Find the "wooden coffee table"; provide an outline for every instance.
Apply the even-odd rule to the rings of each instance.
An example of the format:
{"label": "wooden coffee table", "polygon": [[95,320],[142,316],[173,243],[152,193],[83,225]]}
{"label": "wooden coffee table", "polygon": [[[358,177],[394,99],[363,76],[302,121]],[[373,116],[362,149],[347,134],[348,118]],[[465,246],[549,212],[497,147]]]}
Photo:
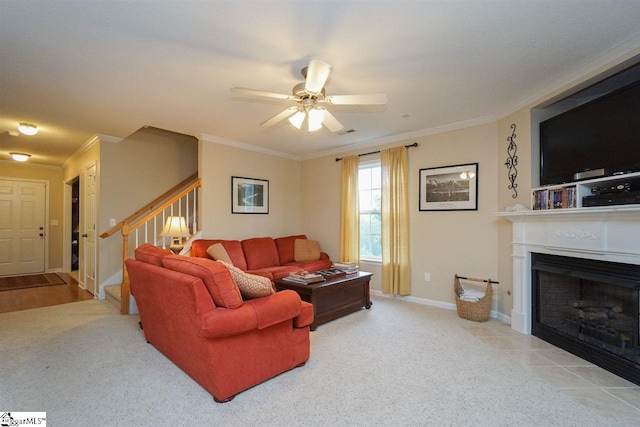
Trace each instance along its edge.
{"label": "wooden coffee table", "polygon": [[306,285],[280,279],[274,280],[277,291],[288,289],[296,291],[300,296],[302,300],[311,303],[314,307],[314,319],[310,329],[315,330],[319,325],[364,308],[369,309],[372,305],[370,298],[369,282],[373,274],[368,272],[358,272],[358,273],[330,278],[323,282]]}

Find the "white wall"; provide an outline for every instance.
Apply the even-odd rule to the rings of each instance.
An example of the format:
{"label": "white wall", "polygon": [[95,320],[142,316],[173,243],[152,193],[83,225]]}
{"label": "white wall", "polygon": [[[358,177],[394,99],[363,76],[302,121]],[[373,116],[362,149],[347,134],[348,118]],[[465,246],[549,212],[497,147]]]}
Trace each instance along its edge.
{"label": "white wall", "polygon": [[[101,142],[100,147],[100,157],[98,235],[109,229],[109,219],[114,218],[118,223],[187,178],[197,172],[198,162],[198,140],[194,137],[154,128],[143,128],[117,143]],[[122,283],[122,237],[120,233],[99,240],[99,259],[98,274],[101,294],[105,285]]]}
{"label": "white wall", "polygon": [[[199,170],[202,181],[202,197],[201,208],[203,213],[201,224],[204,238],[216,238],[238,240],[247,238],[269,236],[274,238],[304,232],[301,226],[301,204],[300,161],[230,146],[207,140],[200,140],[200,163]],[[231,176],[269,180],[269,214],[231,214]]]}
{"label": "white wall", "polygon": [[[497,220],[495,216],[498,203],[497,192],[497,128],[496,123],[482,125],[388,144],[383,147],[367,147],[366,151],[418,142],[420,147],[409,149],[409,179],[412,285],[411,296],[453,304],[453,277],[455,273],[498,280],[497,255]],[[303,228],[307,234],[317,236],[322,248],[336,260],[339,255],[339,199],[340,163],[335,162],[335,156],[323,157],[302,162]],[[418,211],[419,170],[425,168],[479,162],[478,184],[478,211]],[[369,265],[362,268],[368,268],[377,274],[372,282],[372,288],[380,291],[379,266]],[[431,282],[424,282],[424,272],[431,272]]]}

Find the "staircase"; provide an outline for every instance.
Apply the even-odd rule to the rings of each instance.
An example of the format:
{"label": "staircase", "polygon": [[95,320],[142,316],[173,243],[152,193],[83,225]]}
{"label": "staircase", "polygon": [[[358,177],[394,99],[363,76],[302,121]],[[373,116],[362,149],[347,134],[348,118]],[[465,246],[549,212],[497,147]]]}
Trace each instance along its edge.
{"label": "staircase", "polygon": [[169,217],[182,217],[188,229],[187,243],[181,253],[188,253],[189,241],[199,232],[198,225],[198,205],[201,181],[195,174],[182,182],[155,199],[113,227],[101,234],[100,238],[108,238],[120,231],[122,238],[122,254],[123,258],[122,271],[123,280],[121,284],[106,286],[104,290],[108,301],[120,308],[121,314],[129,314],[130,296],[130,283],[124,262],[133,256],[135,249],[144,243],[148,243],[165,248],[172,243],[172,236],[165,234],[164,226]]}
{"label": "staircase", "polygon": [[119,309],[121,308],[121,283],[116,285],[110,285],[104,287],[106,301],[107,301]]}

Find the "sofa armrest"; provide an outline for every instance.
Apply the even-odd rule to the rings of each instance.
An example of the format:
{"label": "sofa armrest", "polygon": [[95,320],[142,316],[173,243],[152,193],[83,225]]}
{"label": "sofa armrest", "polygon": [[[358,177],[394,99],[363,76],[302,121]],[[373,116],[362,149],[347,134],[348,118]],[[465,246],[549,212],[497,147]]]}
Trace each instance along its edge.
{"label": "sofa armrest", "polygon": [[301,310],[299,315],[294,318],[294,327],[299,328],[305,327],[311,325],[314,319],[314,309],[312,304],[301,300]]}
{"label": "sofa armrest", "polygon": [[285,290],[269,296],[247,301],[241,306],[233,309],[216,308],[202,315],[202,328],[204,335],[208,338],[221,338],[235,335],[258,329],[262,329],[294,318],[300,314],[302,302],[298,294],[290,290]]}

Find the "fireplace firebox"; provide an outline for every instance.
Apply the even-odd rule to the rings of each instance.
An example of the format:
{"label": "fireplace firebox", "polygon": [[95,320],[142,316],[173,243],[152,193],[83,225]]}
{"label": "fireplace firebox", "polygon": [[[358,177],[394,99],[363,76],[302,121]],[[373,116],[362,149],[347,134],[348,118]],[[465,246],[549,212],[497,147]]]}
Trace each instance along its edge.
{"label": "fireplace firebox", "polygon": [[639,345],[640,315],[640,265],[636,265],[568,257],[532,252],[531,264],[532,270],[532,334],[628,380],[640,385],[640,349]]}

